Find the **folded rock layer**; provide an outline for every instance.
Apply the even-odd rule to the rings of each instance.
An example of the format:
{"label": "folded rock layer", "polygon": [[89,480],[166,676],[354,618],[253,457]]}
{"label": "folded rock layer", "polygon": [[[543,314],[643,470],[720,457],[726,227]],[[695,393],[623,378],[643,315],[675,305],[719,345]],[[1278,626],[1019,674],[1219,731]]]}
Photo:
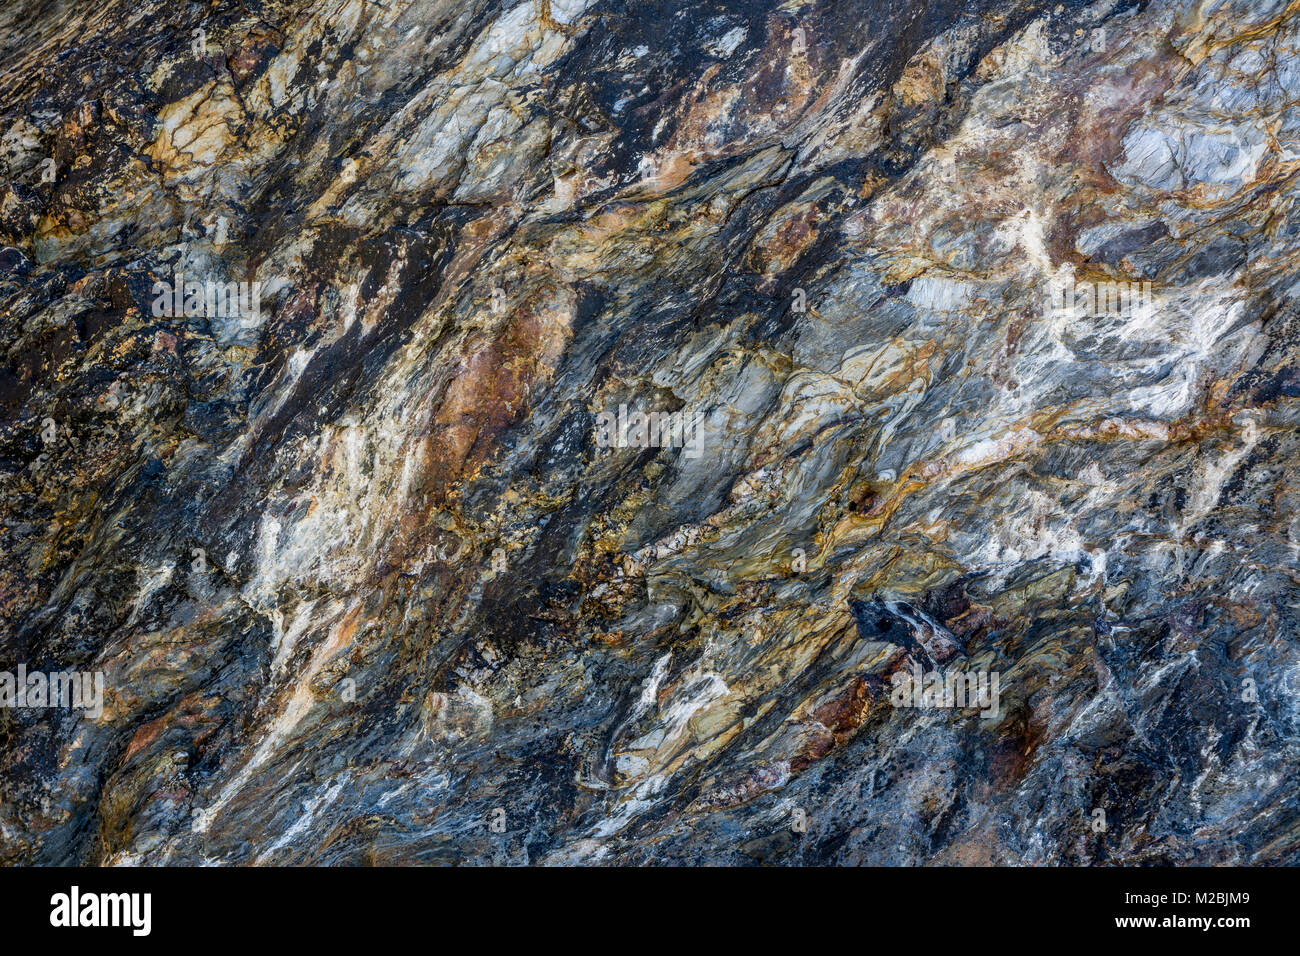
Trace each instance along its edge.
{"label": "folded rock layer", "polygon": [[[10,1],[0,23],[0,670],[103,675],[98,705],[0,707],[0,862],[120,864],[1135,864],[1300,863],[1298,576],[1300,572],[1300,207],[1300,2],[1264,1],[811,0],[216,0],[212,3]],[[935,687],[955,674],[973,679],[966,704]]]}

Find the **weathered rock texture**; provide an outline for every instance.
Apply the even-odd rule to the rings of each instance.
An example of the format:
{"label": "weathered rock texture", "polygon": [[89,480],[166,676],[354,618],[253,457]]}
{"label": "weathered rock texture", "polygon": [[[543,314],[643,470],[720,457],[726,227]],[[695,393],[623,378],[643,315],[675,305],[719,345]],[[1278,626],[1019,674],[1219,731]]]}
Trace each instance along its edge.
{"label": "weathered rock texture", "polygon": [[[0,11],[0,617],[0,669],[102,671],[104,708],[0,710],[0,859],[12,863],[1300,863],[1300,650],[1297,646],[1300,412],[1300,3],[1265,0],[1158,2],[649,0],[9,0]],[[999,673],[1000,713],[894,707],[891,677],[919,665]],[[620,407],[702,415],[704,448],[599,448],[597,415]],[[190,279],[259,284],[260,315],[168,314],[154,283]],[[1050,283],[1151,282],[1152,309],[1072,316],[1049,305]]]}

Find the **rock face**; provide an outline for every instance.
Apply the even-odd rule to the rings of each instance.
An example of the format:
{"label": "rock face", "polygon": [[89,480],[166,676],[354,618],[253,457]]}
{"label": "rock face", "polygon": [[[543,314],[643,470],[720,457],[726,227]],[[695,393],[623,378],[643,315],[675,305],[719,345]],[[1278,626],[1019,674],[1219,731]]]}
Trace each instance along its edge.
{"label": "rock face", "polygon": [[[1097,1],[216,0],[210,2],[9,0],[0,11],[0,519],[0,860],[7,863],[534,863],[1300,863],[1300,649],[1297,645],[1300,462],[1300,4],[1273,0]],[[53,685],[75,671],[81,694],[56,696]]]}

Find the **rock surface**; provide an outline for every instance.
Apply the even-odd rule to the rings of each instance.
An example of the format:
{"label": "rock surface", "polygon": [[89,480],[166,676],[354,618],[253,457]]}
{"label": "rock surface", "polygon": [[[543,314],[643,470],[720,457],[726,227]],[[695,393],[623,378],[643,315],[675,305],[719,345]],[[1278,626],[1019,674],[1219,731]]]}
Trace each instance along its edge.
{"label": "rock surface", "polygon": [[[1297,646],[1300,461],[1300,3],[1277,0],[884,2],[880,0],[216,0],[209,2],[8,0],[0,20],[0,669],[103,674],[102,707],[0,708],[0,861],[7,863],[520,864],[530,863],[1027,864],[1300,863],[1300,650]],[[996,675],[997,707],[898,706],[899,678],[939,669]],[[619,411],[680,413],[681,441],[603,446],[602,421]],[[194,302],[168,291],[178,275],[205,284]],[[239,307],[204,296],[246,282]]]}

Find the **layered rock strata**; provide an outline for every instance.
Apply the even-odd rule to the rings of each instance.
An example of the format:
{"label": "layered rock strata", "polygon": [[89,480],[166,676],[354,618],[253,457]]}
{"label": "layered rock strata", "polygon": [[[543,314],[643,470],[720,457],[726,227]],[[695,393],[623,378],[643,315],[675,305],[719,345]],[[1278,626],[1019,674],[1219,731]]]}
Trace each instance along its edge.
{"label": "layered rock strata", "polygon": [[1296,863],[1299,859],[1297,576],[1299,569],[1300,3],[1264,0],[1040,1],[219,0],[209,3],[9,1],[0,20],[0,670],[102,676],[102,696],[0,707],[0,859],[7,863],[199,864],[665,863],[894,864]]}

